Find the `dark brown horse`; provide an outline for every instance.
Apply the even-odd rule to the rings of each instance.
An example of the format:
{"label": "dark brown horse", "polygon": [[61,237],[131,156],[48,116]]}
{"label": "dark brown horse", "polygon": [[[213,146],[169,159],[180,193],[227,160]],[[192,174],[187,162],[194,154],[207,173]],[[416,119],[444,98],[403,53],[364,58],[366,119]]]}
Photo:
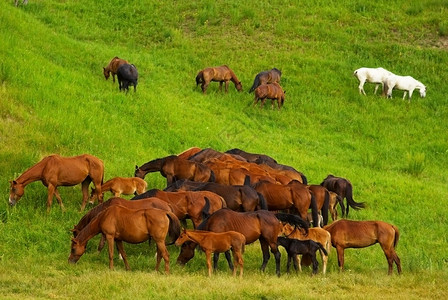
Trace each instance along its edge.
{"label": "dark brown horse", "polygon": [[82,183],[83,202],[82,200],[81,211],[85,208],[89,194],[88,188],[92,181],[96,190],[97,197],[100,198],[101,192],[101,186],[103,182],[104,169],[103,162],[96,157],[88,154],[84,154],[79,156],[69,157],[63,157],[55,154],[46,157],[36,164],[27,170],[15,180],[10,181],[10,189],[9,204],[12,206],[16,204],[19,199],[23,196],[25,186],[36,181],[40,181],[48,188],[47,207],[47,211],[50,211],[53,199],[53,196],[55,196],[60,205],[61,209],[64,210],[63,202],[57,189],[58,186],[72,186]]}
{"label": "dark brown horse", "polygon": [[273,83],[275,82],[279,83],[282,75],[281,71],[275,68],[272,69],[267,71],[263,71],[257,74],[254,80],[254,82],[252,86],[249,91],[249,93],[253,92],[257,87],[263,84]]}
{"label": "dark brown horse", "polygon": [[128,61],[127,61],[116,56],[116,57],[113,58],[106,67],[103,67],[103,73],[105,77],[106,81],[110,76],[110,74],[112,74],[113,82],[115,82],[115,76],[119,67],[124,64],[128,64]]}
{"label": "dark brown horse", "polygon": [[342,210],[342,217],[348,217],[349,207],[351,207],[357,210],[365,207],[365,204],[363,202],[359,203],[354,201],[352,194],[352,185],[350,181],[344,178],[334,176],[330,174],[324,180],[320,185],[325,187],[327,190],[332,191],[338,194],[342,199],[346,198],[347,204],[346,211]]}
{"label": "dark brown horse", "polygon": [[223,66],[205,68],[198,73],[196,77],[196,83],[197,85],[201,84],[202,91],[205,94],[208,86],[211,81],[219,82],[219,90],[222,91],[222,86],[225,82],[225,92],[228,92],[229,81],[232,81],[234,84],[236,89],[240,92],[242,91],[242,85],[233,71],[226,65],[221,65]]}
{"label": "dark brown horse", "polygon": [[143,197],[156,197],[170,204],[173,209],[173,213],[177,216],[179,220],[191,219],[195,228],[208,216],[219,209],[227,207],[224,199],[215,193],[207,191],[183,191],[169,192],[156,189],[152,189],[144,193],[133,198],[134,199],[139,199]]}
{"label": "dark brown horse", "polygon": [[[198,229],[216,232],[236,231],[242,233],[246,239],[246,244],[250,244],[259,239],[263,255],[263,262],[261,268],[264,271],[270,257],[269,250],[274,254],[276,265],[276,274],[280,277],[280,253],[277,247],[277,240],[278,236],[282,231],[282,226],[280,221],[289,223],[302,228],[308,231],[308,224],[297,216],[279,213],[277,214],[266,210],[262,210],[251,212],[236,212],[229,209],[221,209],[213,214],[199,225]],[[181,249],[181,252],[177,260],[179,264],[183,265],[189,261],[194,255],[194,250],[197,244],[193,243],[184,243]],[[230,254],[226,251],[226,257],[228,261],[230,268],[234,269],[230,259]],[[216,267],[219,254],[215,253],[214,258],[215,269]]]}
{"label": "dark brown horse", "polygon": [[270,99],[271,101],[271,107],[273,110],[274,106],[274,101],[277,101],[277,105],[279,110],[283,106],[285,98],[285,93],[282,88],[278,83],[271,83],[269,84],[265,84],[261,85],[255,89],[255,96],[253,106],[255,106],[261,99],[260,109],[264,106],[266,99]]}
{"label": "dark brown horse", "polygon": [[144,178],[147,173],[152,172],[160,172],[162,176],[167,177],[167,185],[171,185],[174,181],[183,179],[197,181],[201,182],[214,181],[214,175],[211,169],[203,164],[180,158],[175,155],[165,157],[153,160],[146,163],[139,167],[137,165],[136,167],[134,176]]}
{"label": "dark brown horse", "polygon": [[342,272],[344,265],[344,250],[347,248],[364,248],[379,243],[387,259],[388,265],[388,274],[391,275],[393,271],[393,263],[395,262],[399,274],[401,274],[401,264],[400,259],[396,253],[395,249],[399,239],[399,231],[397,227],[382,221],[355,221],[342,219],[324,227],[331,235],[332,246],[336,248],[338,259],[338,264]]}
{"label": "dark brown horse", "polygon": [[308,209],[311,207],[312,217],[314,226],[318,226],[319,222],[318,217],[318,212],[316,202],[314,195],[307,187],[307,186],[297,181],[293,181],[286,185],[275,184],[262,181],[254,185],[254,189],[265,198],[268,206],[268,209],[272,211],[287,210],[292,213],[297,213],[303,220],[307,220]]}
{"label": "dark brown horse", "polygon": [[118,205],[113,205],[103,211],[89,223],[84,229],[80,231],[76,238],[72,238],[71,251],[68,261],[75,264],[85,252],[87,243],[90,239],[100,233],[104,235],[108,243],[109,257],[109,267],[112,271],[113,265],[114,242],[116,242],[118,250],[122,257],[127,271],[130,269],[123,246],[123,241],[129,243],[136,244],[144,242],[151,238],[156,242],[157,248],[157,256],[156,271],[158,271],[161,259],[163,258],[165,262],[165,272],[169,275],[169,253],[166,248],[165,241],[168,232],[174,243],[180,234],[180,222],[173,213],[156,209],[131,209]]}
{"label": "dark brown horse", "polygon": [[[176,246],[180,246],[187,241],[195,242],[205,252],[209,277],[212,273],[211,254],[214,253],[222,253],[231,250],[233,254],[235,264],[240,267],[240,279],[243,274],[243,260],[242,255],[244,252],[246,241],[245,235],[235,231],[230,231],[217,233],[208,231],[202,231],[184,230],[175,242]],[[236,276],[236,267],[233,270],[233,276]]]}
{"label": "dark brown horse", "polygon": [[227,185],[211,182],[203,183],[183,180],[179,180],[164,190],[168,191],[187,190],[198,191],[200,190],[205,191],[209,191],[217,194],[224,198],[227,208],[237,211],[253,211],[261,209],[267,209],[267,205],[263,196],[255,191],[250,185]]}

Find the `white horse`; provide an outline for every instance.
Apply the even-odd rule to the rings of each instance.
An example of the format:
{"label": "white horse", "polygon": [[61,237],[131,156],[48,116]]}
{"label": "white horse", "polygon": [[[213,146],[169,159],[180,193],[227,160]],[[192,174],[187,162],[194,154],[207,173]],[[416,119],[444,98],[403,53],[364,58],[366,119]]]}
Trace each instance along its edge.
{"label": "white horse", "polygon": [[393,73],[383,68],[363,68],[356,69],[353,74],[359,81],[359,93],[362,94],[366,95],[365,91],[364,91],[363,87],[366,81],[371,83],[375,83],[376,84],[374,92],[375,95],[376,93],[378,88],[381,83],[382,88],[382,90],[384,86],[384,82],[388,76],[393,75]]}
{"label": "white horse", "polygon": [[404,90],[403,101],[405,98],[407,93],[409,93],[409,103],[412,96],[412,94],[415,89],[419,89],[420,93],[420,97],[426,97],[426,86],[419,81],[410,76],[391,75],[386,79],[385,86],[385,91],[387,88],[387,97],[392,99],[392,91],[394,88],[400,90]]}

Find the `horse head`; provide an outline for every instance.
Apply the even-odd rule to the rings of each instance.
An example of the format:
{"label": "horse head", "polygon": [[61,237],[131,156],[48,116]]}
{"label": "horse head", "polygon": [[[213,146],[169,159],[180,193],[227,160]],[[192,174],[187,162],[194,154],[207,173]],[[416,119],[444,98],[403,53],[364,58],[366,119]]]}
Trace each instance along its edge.
{"label": "horse head", "polygon": [[75,238],[72,238],[71,251],[68,261],[70,263],[76,263],[84,253],[86,249],[86,243],[82,244]]}
{"label": "horse head", "polygon": [[136,165],[135,168],[134,177],[138,177],[144,179],[144,178],[146,174],[146,172],[144,171]]}
{"label": "horse head", "polygon": [[426,96],[426,86],[422,86],[424,87],[420,88],[420,97],[423,98]]}
{"label": "horse head", "polygon": [[105,77],[106,80],[110,77],[110,73],[109,69],[107,69],[103,67],[103,73]]}
{"label": "horse head", "polygon": [[17,181],[13,180],[14,181],[10,181],[10,189],[9,204],[12,206],[14,206],[24,194],[24,188],[23,184],[18,183]]}
{"label": "horse head", "polygon": [[242,92],[242,85],[241,81],[237,82],[235,85],[236,89],[240,92]]}

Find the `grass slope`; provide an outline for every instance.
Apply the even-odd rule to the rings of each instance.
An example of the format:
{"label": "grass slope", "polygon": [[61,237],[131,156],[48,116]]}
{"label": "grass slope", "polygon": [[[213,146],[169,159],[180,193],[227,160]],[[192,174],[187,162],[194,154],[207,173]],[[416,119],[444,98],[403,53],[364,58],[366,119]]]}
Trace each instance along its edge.
{"label": "grass slope", "polygon": [[[206,278],[204,257],[200,255],[183,269],[172,263],[173,276],[163,276],[154,272],[154,246],[126,245],[133,272],[125,272],[117,260],[117,271],[108,272],[106,252],[94,255],[97,239],[89,243],[89,249],[76,266],[67,265],[71,229],[80,218],[80,187],[61,188],[60,192],[68,211],[62,214],[56,204],[50,214],[45,213],[46,190],[41,183],[31,183],[17,206],[9,209],[6,200],[0,204],[0,294],[7,298],[119,297],[156,298],[235,298],[321,298],[352,298],[363,292],[367,298],[385,297],[422,298],[447,295],[437,287],[446,284],[448,259],[446,255],[447,189],[448,142],[446,136],[448,114],[447,85],[448,42],[447,5],[444,1],[378,1],[372,4],[354,0],[334,1],[259,1],[257,6],[239,1],[178,1],[163,5],[155,1],[72,1],[36,0],[17,8],[8,2],[0,2],[0,185],[6,199],[11,181],[47,154],[75,155],[89,153],[100,157],[106,165],[105,179],[117,176],[131,176],[135,166],[155,158],[180,152],[192,146],[209,147],[222,151],[237,147],[247,151],[267,154],[304,172],[311,183],[319,183],[330,173],[350,179],[354,187],[355,200],[367,202],[367,209],[349,213],[352,219],[378,219],[393,223],[401,229],[401,239],[397,250],[402,260],[404,276],[385,278],[386,263],[379,247],[346,251],[346,273],[338,274],[335,250],[331,255],[328,275],[309,278],[307,273],[274,278],[274,263],[270,261],[266,275],[258,272],[261,256],[258,243],[248,247],[245,256],[245,278],[241,281],[229,277],[223,261],[214,280]],[[415,93],[411,102],[401,100],[402,92],[394,90],[394,98],[389,100],[372,95],[374,86],[366,84],[367,97],[359,95],[353,71],[361,66],[386,68],[397,74],[412,75],[428,86],[427,97],[422,99]],[[283,70],[282,85],[286,91],[286,103],[280,112],[250,107],[254,96],[247,93],[257,72],[273,67]],[[237,93],[232,84],[228,94],[219,93],[216,82],[210,85],[207,95],[203,96],[193,80],[200,68],[228,64],[243,83],[244,93]],[[140,76],[137,93],[119,94],[117,84],[104,80],[101,70],[116,55],[127,59],[137,66]],[[166,182],[158,173],[146,177],[150,187],[162,188]],[[173,262],[179,251],[173,246],[170,250]]]}

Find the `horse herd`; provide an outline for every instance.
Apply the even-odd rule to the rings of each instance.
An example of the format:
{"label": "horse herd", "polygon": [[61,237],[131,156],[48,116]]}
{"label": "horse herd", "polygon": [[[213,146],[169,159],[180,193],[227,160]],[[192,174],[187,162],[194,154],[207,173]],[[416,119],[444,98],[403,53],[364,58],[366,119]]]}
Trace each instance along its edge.
{"label": "horse herd", "polygon": [[[296,266],[313,264],[313,274],[318,272],[317,251],[321,253],[325,275],[331,245],[336,248],[340,270],[344,268],[344,249],[366,247],[379,242],[388,262],[388,274],[392,273],[394,261],[400,274],[401,264],[395,250],[400,233],[395,226],[381,221],[354,221],[345,219],[337,220],[336,205],[340,204],[343,218],[348,217],[349,207],[360,209],[365,207],[364,203],[354,202],[350,180],[329,175],[318,185],[308,184],[306,176],[290,166],[277,163],[275,159],[267,155],[251,153],[236,149],[220,152],[210,148],[204,149],[193,147],[179,154],[155,159],[136,167],[133,178],[115,177],[103,184],[104,166],[102,160],[87,154],[73,157],[47,156],[10,183],[9,204],[14,206],[23,194],[25,186],[34,181],[40,181],[48,188],[47,211],[51,209],[53,197],[64,207],[57,188],[61,186],[73,186],[81,183],[83,196],[81,211],[85,208],[88,199],[93,204],[96,200],[100,203],[87,212],[74,227],[69,262],[75,263],[85,253],[87,242],[100,233],[102,237],[97,250],[101,250],[107,241],[109,253],[109,267],[113,270],[114,242],[128,270],[129,266],[122,242],[139,243],[153,239],[157,248],[157,271],[163,258],[165,265],[165,272],[169,274],[169,253],[166,246],[166,236],[170,236],[170,243],[182,247],[177,262],[183,265],[193,258],[198,245],[205,253],[210,276],[211,272],[211,253],[214,253],[214,265],[216,269],[219,253],[224,252],[230,268],[236,273],[228,250],[233,252],[234,263],[238,266],[242,276],[244,245],[259,241],[263,255],[262,270],[266,267],[271,252],[275,257],[276,273],[280,277],[280,254],[278,246],[285,247],[288,257],[288,270],[292,260]],[[154,189],[146,190],[145,175],[151,172],[158,172],[167,179],[167,186],[164,190]],[[136,194],[131,200],[119,198],[122,194]],[[104,192],[110,192],[115,196],[104,202]],[[187,218],[192,220],[194,230],[187,229]],[[90,197],[88,191],[90,183],[94,185]],[[299,254],[303,256],[301,264],[296,262]],[[329,211],[334,223],[329,225]]]}

